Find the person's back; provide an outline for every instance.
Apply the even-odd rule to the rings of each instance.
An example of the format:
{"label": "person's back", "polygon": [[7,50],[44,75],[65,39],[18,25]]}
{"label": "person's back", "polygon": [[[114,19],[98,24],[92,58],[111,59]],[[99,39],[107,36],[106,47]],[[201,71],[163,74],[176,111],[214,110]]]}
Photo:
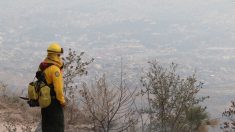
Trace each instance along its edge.
{"label": "person's back", "polygon": [[63,77],[61,71],[63,67],[63,64],[61,59],[60,56],[63,52],[63,49],[57,43],[53,43],[48,47],[47,52],[48,52],[47,56],[43,62],[39,65],[39,70],[37,71],[43,71],[45,80],[48,86],[50,86],[51,102],[51,103],[48,107],[44,108],[41,109],[42,121],[42,132],[64,132],[64,119],[63,108],[65,105],[65,101],[63,91]]}

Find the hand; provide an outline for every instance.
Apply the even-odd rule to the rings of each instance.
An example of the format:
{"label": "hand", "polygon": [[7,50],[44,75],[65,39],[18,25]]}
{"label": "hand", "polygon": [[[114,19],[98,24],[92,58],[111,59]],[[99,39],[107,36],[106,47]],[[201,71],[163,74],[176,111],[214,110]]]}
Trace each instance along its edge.
{"label": "hand", "polygon": [[63,107],[61,108],[65,108],[66,106],[66,104],[64,103],[60,105]]}

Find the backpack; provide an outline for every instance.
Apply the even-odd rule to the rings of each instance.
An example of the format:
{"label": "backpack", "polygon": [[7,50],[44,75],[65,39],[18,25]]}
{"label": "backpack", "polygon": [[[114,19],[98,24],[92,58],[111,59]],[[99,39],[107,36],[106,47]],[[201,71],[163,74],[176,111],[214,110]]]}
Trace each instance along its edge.
{"label": "backpack", "polygon": [[55,97],[55,93],[54,90],[53,85],[51,85],[49,86],[46,81],[45,76],[44,70],[54,64],[44,63],[41,63],[39,68],[42,69],[36,72],[36,76],[37,80],[29,83],[28,88],[28,96],[29,100],[28,103],[30,107],[35,107],[40,106],[41,108],[45,108],[49,106],[51,103],[52,96],[53,97]]}

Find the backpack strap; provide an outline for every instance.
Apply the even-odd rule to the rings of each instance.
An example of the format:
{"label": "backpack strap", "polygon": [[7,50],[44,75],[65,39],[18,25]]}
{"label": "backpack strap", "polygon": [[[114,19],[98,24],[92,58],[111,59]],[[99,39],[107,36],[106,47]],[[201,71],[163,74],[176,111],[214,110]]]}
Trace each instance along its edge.
{"label": "backpack strap", "polygon": [[53,65],[55,64],[51,63],[42,62],[39,66],[39,68],[43,71],[52,65]]}
{"label": "backpack strap", "polygon": [[46,80],[44,71],[51,66],[55,64],[51,63],[42,62],[39,66],[38,72],[37,70],[35,77],[38,79],[39,83],[41,81],[45,83],[45,84],[51,88],[51,92],[50,93],[52,98],[56,98],[56,94],[54,90],[54,86],[53,83],[49,85]]}
{"label": "backpack strap", "polygon": [[44,71],[49,67],[53,65],[52,63],[48,63],[42,62],[39,66],[39,68],[37,72],[36,71],[36,76],[35,76],[39,81],[43,81],[43,82],[47,83],[44,76]]}

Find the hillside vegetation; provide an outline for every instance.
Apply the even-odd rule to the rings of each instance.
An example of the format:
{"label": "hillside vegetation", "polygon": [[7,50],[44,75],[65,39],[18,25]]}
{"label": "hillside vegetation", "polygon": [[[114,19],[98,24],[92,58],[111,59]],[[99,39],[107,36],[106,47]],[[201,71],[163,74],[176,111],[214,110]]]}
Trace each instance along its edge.
{"label": "hillside vegetation", "polygon": [[[198,97],[198,93],[203,86],[203,83],[198,82],[194,74],[186,77],[182,77],[177,74],[177,65],[173,63],[167,67],[163,67],[159,62],[155,61],[148,62],[150,67],[144,71],[142,78],[139,79],[142,86],[131,86],[123,71],[122,63],[120,69],[120,80],[115,80],[111,83],[103,74],[95,78],[95,81],[86,82],[82,82],[80,87],[77,82],[79,78],[88,74],[87,68],[95,59],[85,60],[83,57],[84,53],[78,54],[70,49],[68,53],[63,59],[65,64],[64,67],[64,89],[67,105],[64,109],[65,113],[65,132],[88,132],[92,131],[99,132],[152,132],[207,132],[209,127],[213,127],[217,125],[217,120],[211,120],[205,106],[201,106],[199,102],[203,102],[210,97],[206,96]],[[17,95],[10,94],[6,92],[7,86],[1,83],[0,113],[1,123],[1,131],[12,132],[29,132],[34,131],[40,124],[40,108],[30,108],[25,101],[19,99]]]}

